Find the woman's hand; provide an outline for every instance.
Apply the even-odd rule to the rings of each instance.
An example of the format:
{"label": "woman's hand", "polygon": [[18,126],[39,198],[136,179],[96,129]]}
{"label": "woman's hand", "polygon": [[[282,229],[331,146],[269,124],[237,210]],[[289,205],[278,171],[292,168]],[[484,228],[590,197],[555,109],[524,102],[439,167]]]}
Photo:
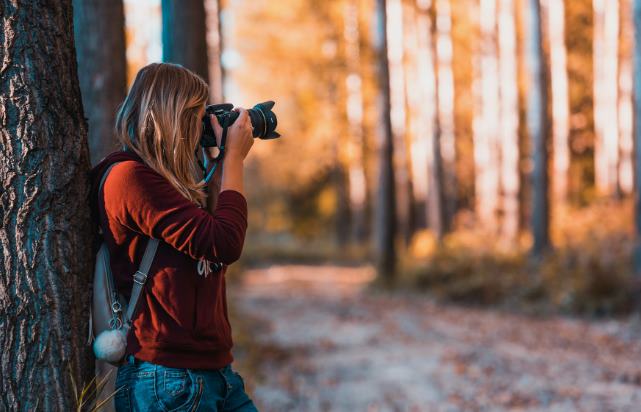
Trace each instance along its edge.
{"label": "woman's hand", "polygon": [[[254,142],[251,123],[246,109],[240,108],[235,108],[241,114],[232,125],[228,128],[227,140],[225,150],[226,152],[223,161],[223,174],[221,187],[221,191],[228,190],[234,190],[243,194],[243,162],[252,146]],[[218,125],[217,120],[215,125]]]}
{"label": "woman's hand", "polygon": [[227,151],[225,156],[238,160],[243,161],[246,157],[254,142],[253,135],[253,130],[247,110],[243,108],[233,109],[241,113],[234,123],[229,127],[228,132],[226,146],[225,150]]}

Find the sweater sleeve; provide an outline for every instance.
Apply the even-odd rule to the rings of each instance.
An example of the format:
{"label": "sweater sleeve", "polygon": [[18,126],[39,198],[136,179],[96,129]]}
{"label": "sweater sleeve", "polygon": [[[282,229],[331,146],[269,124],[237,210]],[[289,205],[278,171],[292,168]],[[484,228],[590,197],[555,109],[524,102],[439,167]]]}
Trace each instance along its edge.
{"label": "sweater sleeve", "polygon": [[165,242],[194,259],[205,259],[230,264],[239,259],[244,242],[247,225],[247,201],[241,193],[231,190],[221,192],[213,215],[188,200],[163,177],[145,165],[134,161],[127,161],[115,166],[106,180],[104,186],[105,212],[120,224],[130,229]]}

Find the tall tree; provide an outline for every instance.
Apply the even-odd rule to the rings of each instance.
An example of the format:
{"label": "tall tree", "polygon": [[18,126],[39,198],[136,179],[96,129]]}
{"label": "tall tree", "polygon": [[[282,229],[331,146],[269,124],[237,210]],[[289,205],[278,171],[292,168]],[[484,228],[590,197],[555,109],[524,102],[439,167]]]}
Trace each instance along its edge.
{"label": "tall tree", "polygon": [[457,185],[455,169],[456,165],[455,122],[454,114],[455,88],[452,65],[453,55],[452,32],[452,10],[450,0],[435,0],[434,8],[435,16],[435,26],[436,32],[434,33],[437,82],[437,107],[439,140],[438,147],[441,157],[441,171],[443,182],[442,192],[444,205],[444,226],[442,230],[446,231],[450,228],[456,209],[456,199]]}
{"label": "tall tree", "polygon": [[441,149],[441,139],[439,117],[437,107],[438,103],[432,104],[423,104],[423,102],[438,102],[438,92],[436,62],[437,47],[435,34],[437,29],[434,20],[436,16],[435,4],[430,0],[416,0],[417,14],[416,18],[418,45],[418,55],[417,64],[419,75],[419,81],[412,85],[414,89],[418,88],[420,92],[420,99],[419,103],[421,123],[420,132],[423,150],[417,152],[425,158],[423,172],[427,177],[427,197],[425,205],[427,224],[439,241],[443,239],[446,229],[445,215],[446,211],[443,172],[443,161]]}
{"label": "tall tree", "polygon": [[162,0],[162,27],[163,61],[181,64],[201,76],[205,81],[209,82],[208,59],[206,36],[207,36],[204,0]]}
{"label": "tall tree", "polygon": [[543,50],[542,35],[541,8],[539,0],[527,0],[527,26],[525,39],[526,43],[529,78],[529,92],[527,120],[533,159],[532,186],[531,228],[534,241],[532,252],[534,257],[541,257],[550,246],[549,225],[548,160],[547,146],[549,123],[547,106],[548,102],[548,91],[545,59]]}
{"label": "tall tree", "polygon": [[375,252],[377,261],[377,269],[379,276],[383,282],[390,283],[394,280],[396,268],[396,208],[394,159],[394,142],[391,119],[390,82],[387,35],[388,26],[387,19],[387,0],[376,0],[376,43],[378,55],[378,73],[381,98],[380,111],[380,141],[378,147],[379,176],[375,218],[376,238]]}
{"label": "tall tree", "polygon": [[[433,6],[431,0],[417,0],[413,3],[405,3],[404,19],[406,54],[406,78],[405,87],[407,95],[409,120],[411,132],[412,175],[416,205],[421,212],[416,214],[417,222],[424,222],[434,233],[438,239],[442,239],[444,232],[444,223],[442,197],[442,177],[432,182],[434,161],[433,142],[437,124],[436,74],[434,65],[433,18]],[[438,200],[434,205],[431,200]],[[440,162],[440,149],[438,154]]]}
{"label": "tall tree", "polygon": [[347,143],[348,170],[350,211],[351,212],[352,240],[361,241],[365,239],[366,231],[365,213],[368,196],[368,188],[363,157],[365,146],[363,128],[363,99],[361,65],[359,11],[358,1],[348,0],[345,4],[343,9],[344,29],[343,35],[345,43],[345,55],[347,70],[347,75],[345,80],[346,92],[346,110],[349,134],[349,139]]}
{"label": "tall tree", "polygon": [[78,73],[85,112],[88,118],[89,132],[89,145],[91,161],[94,165],[117,147],[113,131],[116,109],[125,97],[126,87],[126,66],[123,4],[121,0],[106,2],[98,0],[74,0],[74,24],[76,48],[78,61]]}
{"label": "tall tree", "polygon": [[594,14],[594,109],[595,131],[595,180],[597,189],[601,194],[612,195],[619,191],[618,173],[619,149],[618,79],[619,71],[618,67],[619,14],[619,1],[593,0]]}
{"label": "tall tree", "polygon": [[53,2],[35,0],[20,2],[1,1],[0,9],[3,30],[0,34],[0,54],[2,58],[0,85],[0,175],[3,189],[0,193],[0,268],[0,342],[3,348],[0,372],[2,391],[0,410],[24,410],[67,411],[75,409],[72,379],[78,384],[87,383],[94,373],[93,355],[85,344],[87,331],[93,232],[87,200],[89,185],[87,174],[90,165],[86,125],[83,113],[74,47],[72,0]]}
{"label": "tall tree", "polygon": [[619,60],[619,100],[618,104],[619,118],[619,155],[618,178],[620,189],[623,194],[629,194],[633,192],[633,55],[634,33],[634,20],[630,17],[632,14],[632,0],[621,0],[619,17],[620,21]]}
{"label": "tall tree", "polygon": [[500,175],[501,205],[503,218],[502,225],[502,236],[506,241],[513,242],[517,237],[519,230],[519,192],[520,188],[519,169],[519,137],[518,133],[519,119],[516,37],[516,21],[514,0],[500,0],[499,5],[498,31],[499,49],[499,71],[501,80],[499,89],[500,93],[500,115],[501,119],[500,134]]}
{"label": "tall tree", "polygon": [[475,193],[477,214],[482,226],[487,229],[495,231],[498,226],[497,213],[499,207],[500,163],[499,151],[500,117],[499,73],[497,31],[497,0],[480,0],[479,17],[478,15],[481,34],[480,51],[475,82],[474,154],[476,173]]}
{"label": "tall tree", "polygon": [[413,205],[414,201],[412,176],[411,171],[411,161],[408,148],[407,114],[404,65],[405,52],[403,29],[403,11],[402,0],[387,0],[387,27],[388,55],[390,86],[391,120],[393,136],[395,141],[395,151],[394,156],[396,185],[397,211],[400,231],[407,244],[414,231]]}
{"label": "tall tree", "polygon": [[636,238],[634,253],[634,269],[636,277],[641,277],[641,0],[634,0],[633,6],[634,28],[634,131],[634,167],[635,177],[634,181],[635,185],[634,201],[635,232]]}
{"label": "tall tree", "polygon": [[225,75],[221,61],[223,46],[223,39],[221,15],[222,11],[222,0],[205,0],[206,22],[206,27],[209,62],[209,68],[210,96],[213,102],[223,102],[224,98],[224,89],[223,84]]}
{"label": "tall tree", "polygon": [[553,149],[554,153],[553,162],[553,191],[556,203],[562,205],[567,200],[568,180],[570,161],[569,130],[569,98],[567,64],[567,53],[565,43],[565,11],[564,0],[547,0],[548,24],[550,51],[551,93],[553,128]]}

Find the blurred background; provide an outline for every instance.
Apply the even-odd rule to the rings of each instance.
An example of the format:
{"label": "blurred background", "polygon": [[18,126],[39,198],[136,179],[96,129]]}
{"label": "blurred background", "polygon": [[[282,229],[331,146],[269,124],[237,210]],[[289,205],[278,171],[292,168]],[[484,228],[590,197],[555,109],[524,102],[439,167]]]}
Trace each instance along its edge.
{"label": "blurred background", "polygon": [[281,139],[256,142],[248,159],[246,182],[250,219],[243,257],[230,274],[237,363],[261,410],[631,410],[641,401],[641,369],[633,363],[639,353],[638,293],[634,196],[634,41],[633,0],[283,0],[276,2],[253,0],[130,0],[99,6],[74,1],[79,70],[94,165],[115,147],[111,133],[115,111],[139,69],[150,62],[169,61],[185,65],[209,81],[212,103],[228,102],[247,108],[266,100],[275,100]]}

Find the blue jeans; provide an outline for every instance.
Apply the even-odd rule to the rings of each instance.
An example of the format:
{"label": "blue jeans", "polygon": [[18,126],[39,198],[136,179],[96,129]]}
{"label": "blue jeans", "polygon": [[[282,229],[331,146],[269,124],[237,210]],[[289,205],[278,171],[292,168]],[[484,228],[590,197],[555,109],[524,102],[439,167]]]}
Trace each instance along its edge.
{"label": "blue jeans", "polygon": [[141,361],[129,355],[126,363],[118,368],[116,383],[115,408],[117,412],[143,411],[176,412],[180,411],[223,412],[245,412],[258,411],[246,393],[243,380],[239,374],[231,369],[231,365],[215,370],[188,369],[167,367],[148,362]]}

